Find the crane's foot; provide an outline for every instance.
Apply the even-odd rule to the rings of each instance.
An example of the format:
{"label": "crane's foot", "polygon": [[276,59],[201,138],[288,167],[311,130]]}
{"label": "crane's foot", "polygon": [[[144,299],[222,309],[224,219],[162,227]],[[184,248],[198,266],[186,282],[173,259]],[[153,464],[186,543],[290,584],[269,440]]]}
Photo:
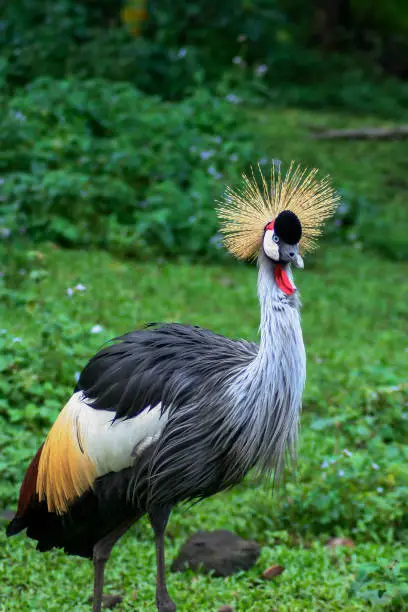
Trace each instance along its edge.
{"label": "crane's foot", "polygon": [[175,604],[167,593],[167,594],[160,596],[162,597],[157,597],[156,601],[157,607],[158,612],[176,612],[176,604]]}

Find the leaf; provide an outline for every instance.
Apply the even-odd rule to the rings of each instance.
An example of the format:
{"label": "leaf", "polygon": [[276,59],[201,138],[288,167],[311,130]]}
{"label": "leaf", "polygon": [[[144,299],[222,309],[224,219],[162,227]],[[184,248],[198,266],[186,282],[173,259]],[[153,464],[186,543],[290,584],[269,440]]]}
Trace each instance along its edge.
{"label": "leaf", "polygon": [[285,567],[280,565],[273,565],[268,568],[262,573],[262,577],[266,580],[272,580],[276,577],[282,574],[285,569]]}

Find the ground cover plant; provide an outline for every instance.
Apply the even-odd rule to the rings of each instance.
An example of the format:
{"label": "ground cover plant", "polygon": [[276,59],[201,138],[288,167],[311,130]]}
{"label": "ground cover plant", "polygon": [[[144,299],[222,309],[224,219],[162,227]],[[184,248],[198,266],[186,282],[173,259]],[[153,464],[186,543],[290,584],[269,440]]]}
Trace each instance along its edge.
{"label": "ground cover plant", "polygon": [[[328,245],[297,278],[304,302],[303,326],[308,349],[309,369],[301,434],[300,462],[297,477],[289,475],[279,495],[273,498],[270,487],[248,480],[230,493],[223,493],[191,509],[177,508],[170,523],[168,555],[171,560],[185,537],[197,529],[229,528],[264,545],[261,556],[254,569],[225,580],[198,574],[170,574],[169,587],[182,610],[214,610],[226,603],[238,610],[363,610],[370,606],[399,610],[406,606],[407,585],[405,560],[407,524],[406,504],[408,481],[406,469],[408,432],[406,372],[408,355],[405,341],[408,317],[406,264],[386,260],[383,256],[351,245]],[[28,249],[2,247],[1,364],[1,504],[5,509],[15,507],[18,485],[27,464],[75,383],[76,373],[104,340],[150,320],[172,320],[196,323],[234,337],[256,338],[258,319],[254,268],[238,264],[206,266],[160,260],[149,263],[126,262],[101,251],[68,251],[50,244]],[[34,543],[23,538],[6,539],[3,530],[0,537],[4,553],[0,563],[0,609],[88,610],[91,587],[91,565],[55,551],[41,555],[34,551]],[[118,610],[148,609],[154,599],[154,548],[148,524],[142,521],[114,552],[107,577],[107,591],[126,595]],[[262,571],[274,563],[286,567],[282,575],[271,583],[261,579]],[[356,547],[327,548],[327,540],[334,536],[352,539]],[[384,279],[400,292],[384,293]]]}

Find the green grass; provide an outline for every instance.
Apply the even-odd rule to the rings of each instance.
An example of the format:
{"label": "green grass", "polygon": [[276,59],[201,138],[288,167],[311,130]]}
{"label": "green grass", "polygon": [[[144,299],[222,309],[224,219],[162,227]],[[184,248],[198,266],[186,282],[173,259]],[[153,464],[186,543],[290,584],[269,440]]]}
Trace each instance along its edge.
{"label": "green grass", "polygon": [[[404,297],[408,289],[406,266],[349,247],[326,247],[313,260],[313,265],[296,276],[303,299],[303,325],[308,354],[308,379],[302,423],[300,458],[297,478],[291,473],[280,495],[273,497],[268,485],[257,486],[251,479],[231,492],[223,493],[190,509],[176,508],[169,524],[168,559],[173,558],[184,539],[196,529],[227,528],[263,544],[261,557],[252,571],[226,579],[191,574],[169,574],[169,587],[181,610],[215,610],[223,604],[233,604],[235,610],[364,610],[368,603],[359,596],[348,596],[359,565],[368,561],[379,564],[380,588],[391,588],[385,576],[386,568],[394,559],[402,559],[404,542],[403,490],[408,484],[402,461],[407,458],[407,445],[403,438],[403,391],[395,387],[404,382],[408,361],[406,341],[408,304]],[[66,251],[44,246],[34,255],[10,254],[5,263],[7,289],[1,310],[6,345],[30,352],[33,370],[41,381],[52,381],[39,402],[70,393],[75,373],[103,341],[147,321],[170,320],[196,323],[233,337],[257,338],[256,269],[241,265],[207,267],[180,263],[156,262],[145,264],[119,261],[102,252]],[[7,540],[1,531],[2,559],[0,563],[0,610],[87,610],[91,586],[91,564],[55,551],[41,555],[34,550],[34,543],[22,537]],[[115,550],[107,571],[106,591],[126,594],[118,610],[154,609],[154,549],[149,526],[144,520]],[[9,408],[18,425],[3,424],[4,478],[0,492],[4,507],[15,507],[19,479],[49,424],[17,412],[23,407]],[[62,330],[57,344],[43,332],[57,319],[80,331],[71,348]],[[323,546],[329,536],[338,534],[353,538],[356,548],[332,552]],[[283,575],[269,583],[259,579],[263,570],[276,563],[286,566]],[[397,429],[391,446],[381,433],[381,428],[390,424]],[[68,298],[65,290],[81,281],[87,289]],[[15,267],[26,261],[26,276],[16,274]],[[95,323],[104,326],[99,335],[89,333]],[[323,470],[321,464],[331,459],[336,462]],[[51,422],[58,410],[57,404],[48,418]],[[354,455],[350,458],[341,452],[345,447]],[[48,345],[45,354],[38,349],[44,342]],[[15,336],[21,337],[22,343],[12,343]],[[370,463],[378,463],[380,470],[374,470]]]}
{"label": "green grass", "polygon": [[[261,556],[253,570],[225,579],[190,573],[169,575],[169,588],[181,611],[214,611],[223,604],[232,604],[237,611],[365,610],[369,608],[399,610],[408,608],[406,575],[408,472],[408,394],[405,376],[408,370],[408,264],[387,259],[388,255],[402,259],[407,254],[406,147],[404,142],[317,142],[307,140],[308,130],[318,127],[353,127],[378,124],[378,119],[286,110],[258,112],[253,117],[254,130],[263,132],[270,156],[284,160],[299,159],[332,174],[336,184],[374,204],[359,241],[347,246],[328,244],[310,257],[296,279],[303,301],[303,328],[308,357],[308,369],[297,472],[289,473],[279,493],[273,497],[269,484],[258,484],[249,476],[245,483],[189,509],[180,507],[173,512],[168,529],[167,554],[169,563],[187,536],[199,529],[228,528],[263,545]],[[105,252],[61,250],[50,245],[31,246],[1,247],[0,323],[0,417],[0,507],[14,509],[23,472],[75,384],[75,375],[104,341],[148,321],[177,321],[198,324],[229,336],[256,339],[259,316],[256,294],[256,269],[240,264],[206,266],[157,260],[146,264],[119,260]],[[21,536],[8,540],[0,530],[0,610],[89,610],[92,579],[91,563],[54,551],[40,555],[33,542]],[[118,610],[154,610],[154,547],[150,528],[144,519],[115,549],[107,569],[106,592],[119,592],[126,595]],[[328,550],[325,545],[330,535],[353,538],[355,548]],[[269,583],[259,578],[264,570],[274,563],[286,566],[282,575]],[[69,297],[66,290],[82,282],[87,288]],[[104,328],[98,335],[89,331],[97,324]]]}

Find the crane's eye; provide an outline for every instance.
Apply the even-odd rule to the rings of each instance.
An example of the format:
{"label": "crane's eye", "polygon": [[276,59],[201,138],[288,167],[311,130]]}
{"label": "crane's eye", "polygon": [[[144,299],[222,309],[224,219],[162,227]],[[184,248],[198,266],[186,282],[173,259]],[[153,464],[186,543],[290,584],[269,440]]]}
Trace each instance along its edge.
{"label": "crane's eye", "polygon": [[279,243],[279,238],[275,233],[273,236],[273,239],[275,243]]}

